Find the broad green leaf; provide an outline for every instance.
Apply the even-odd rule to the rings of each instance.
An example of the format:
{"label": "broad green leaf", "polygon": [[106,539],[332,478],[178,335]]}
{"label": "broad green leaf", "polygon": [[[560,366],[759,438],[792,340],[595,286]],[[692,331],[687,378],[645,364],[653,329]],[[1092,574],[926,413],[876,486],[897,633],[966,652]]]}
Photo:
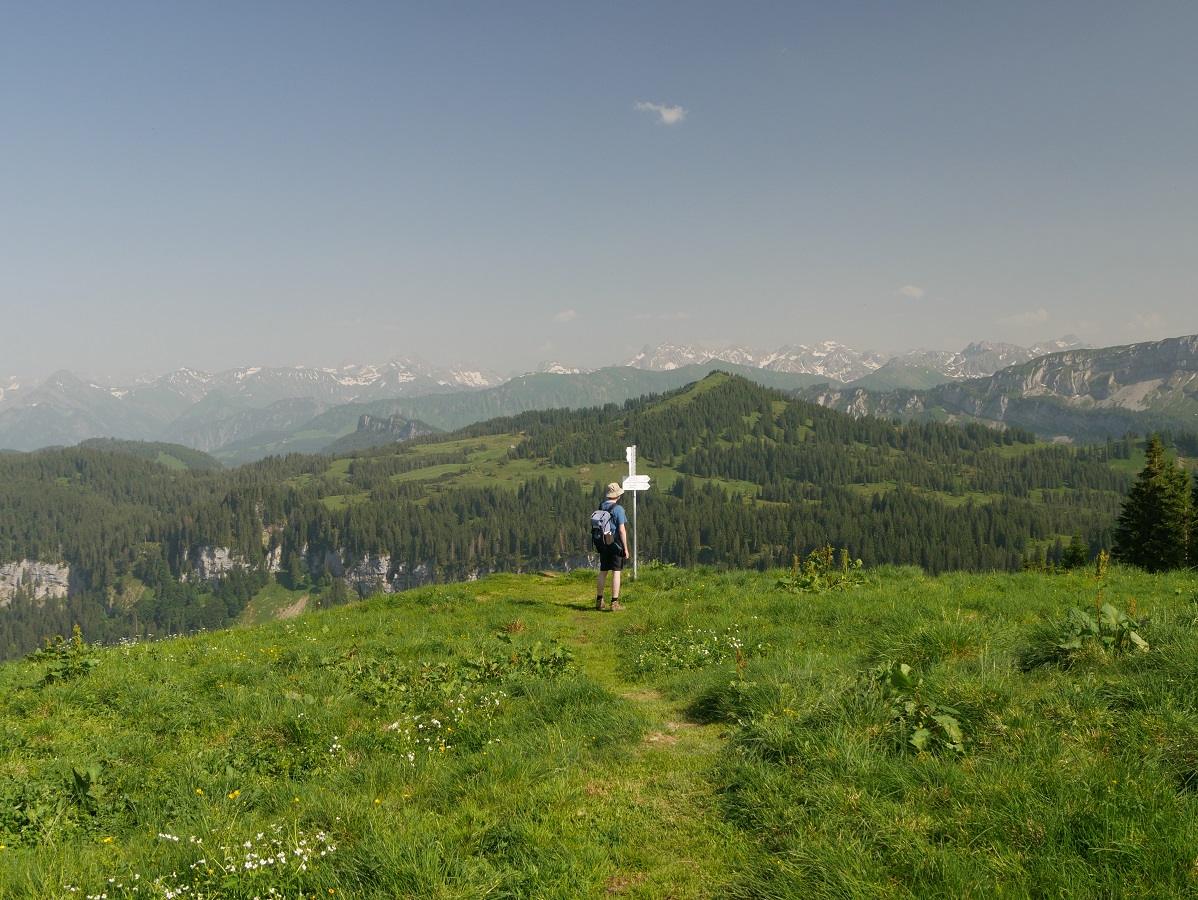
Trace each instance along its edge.
{"label": "broad green leaf", "polygon": [[959,723],[956,718],[950,715],[933,715],[933,720],[942,727],[952,743],[959,744],[963,742],[963,735]]}
{"label": "broad green leaf", "polygon": [[911,676],[911,667],[906,664],[897,663],[890,669],[890,678],[892,686],[899,690],[915,690],[919,685],[919,681]]}

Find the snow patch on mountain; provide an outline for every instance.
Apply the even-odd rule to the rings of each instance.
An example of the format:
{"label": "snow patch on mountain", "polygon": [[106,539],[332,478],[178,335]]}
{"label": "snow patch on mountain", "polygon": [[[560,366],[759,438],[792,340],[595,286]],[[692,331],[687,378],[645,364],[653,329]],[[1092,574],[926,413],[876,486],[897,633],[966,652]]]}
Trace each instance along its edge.
{"label": "snow patch on mountain", "polygon": [[0,377],[0,402],[3,402],[6,395],[11,396],[20,391],[23,385],[22,379],[15,375]]}
{"label": "snow patch on mountain", "polygon": [[1006,343],[974,342],[957,352],[921,349],[909,351],[899,357],[902,361],[925,365],[953,379],[964,379],[990,376],[1002,368],[1023,363],[1051,353],[1087,348],[1078,338],[1072,335],[1067,335],[1056,340],[1041,342],[1028,348]]}
{"label": "snow patch on mountain", "polygon": [[667,343],[654,348],[647,346],[625,364],[648,370],[670,370],[692,364],[704,364],[715,361],[781,372],[811,374],[839,381],[852,380],[878,368],[885,363],[888,357],[873,351],[862,353],[836,341],[826,341],[816,345],[789,345],[772,352],[765,352],[753,347],[732,346],[716,350],[709,350],[693,344],[679,346]]}
{"label": "snow patch on mountain", "polygon": [[1068,335],[1054,341],[1040,342],[1029,349],[1006,343],[975,342],[960,351],[917,349],[897,355],[872,350],[860,351],[836,341],[826,341],[815,344],[787,345],[773,352],[764,352],[752,347],[732,346],[712,351],[694,344],[677,345],[668,342],[655,347],[646,346],[624,364],[650,370],[670,370],[687,365],[721,361],[743,366],[781,372],[816,375],[834,381],[847,383],[867,375],[894,360],[925,366],[953,379],[986,377],[1007,366],[1022,363],[1049,353],[1085,347],[1075,336]]}
{"label": "snow patch on mountain", "polygon": [[580,374],[588,370],[581,369],[576,367],[570,367],[558,361],[544,361],[539,364],[536,370],[536,373],[570,375]]}

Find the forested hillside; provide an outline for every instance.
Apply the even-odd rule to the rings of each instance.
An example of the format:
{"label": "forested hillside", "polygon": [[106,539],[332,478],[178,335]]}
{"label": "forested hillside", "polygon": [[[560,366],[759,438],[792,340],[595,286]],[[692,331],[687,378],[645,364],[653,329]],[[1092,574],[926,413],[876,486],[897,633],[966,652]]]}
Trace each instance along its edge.
{"label": "forested hillside", "polygon": [[34,560],[68,566],[79,587],[66,600],[37,600],[25,585],[0,608],[0,654],[14,655],[78,621],[91,640],[216,628],[234,621],[269,582],[299,592],[313,604],[339,602],[350,591],[396,590],[422,583],[465,579],[487,572],[582,565],[589,550],[585,521],[604,484],[624,474],[624,447],[637,444],[641,473],[653,477],[653,489],[639,497],[637,529],[640,559],[764,568],[783,566],[828,543],[872,563],[918,564],[929,571],[1017,569],[1030,557],[1054,561],[1075,533],[1093,550],[1111,544],[1111,527],[1142,455],[1130,437],[1089,448],[1039,444],[1025,431],[854,419],[721,372],[673,393],[583,410],[535,411],[340,457],[294,455],[270,458],[229,471],[176,468],[103,445],[0,456],[0,563]]}

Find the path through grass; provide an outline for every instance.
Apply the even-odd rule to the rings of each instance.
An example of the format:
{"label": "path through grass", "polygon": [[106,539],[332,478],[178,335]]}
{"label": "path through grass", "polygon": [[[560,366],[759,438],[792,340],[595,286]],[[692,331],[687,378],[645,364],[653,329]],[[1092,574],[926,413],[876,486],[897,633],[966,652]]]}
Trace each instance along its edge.
{"label": "path through grass", "polygon": [[[593,611],[593,574],[495,576],[470,584],[442,585],[227,632],[103,650],[69,642],[38,658],[0,667],[0,897],[429,897],[1148,897],[1193,895],[1198,886],[1198,584],[1192,575],[1152,576],[1115,569],[1104,582],[1104,599],[1134,617],[1151,650],[1115,651],[1098,640],[1062,649],[1072,607],[1095,610],[1093,574],[927,577],[914,569],[882,569],[852,590],[805,596],[779,589],[776,574],[648,568],[623,590],[623,613]],[[937,716],[951,716],[962,736],[956,746]]]}
{"label": "path through grass", "polygon": [[621,612],[595,611],[585,582],[579,589],[579,599],[570,598],[572,632],[565,635],[586,674],[636,708],[645,725],[640,743],[621,761],[610,766],[604,776],[587,784],[600,818],[620,817],[622,809],[636,811],[639,838],[620,855],[621,871],[608,879],[607,891],[632,896],[708,897],[714,895],[725,875],[745,856],[744,835],[721,821],[710,776],[718,760],[725,738],[725,726],[695,722],[680,698],[666,698],[660,690],[629,679],[620,657],[621,637],[642,625],[650,596],[636,599],[637,585],[625,579],[624,599],[627,608]]}

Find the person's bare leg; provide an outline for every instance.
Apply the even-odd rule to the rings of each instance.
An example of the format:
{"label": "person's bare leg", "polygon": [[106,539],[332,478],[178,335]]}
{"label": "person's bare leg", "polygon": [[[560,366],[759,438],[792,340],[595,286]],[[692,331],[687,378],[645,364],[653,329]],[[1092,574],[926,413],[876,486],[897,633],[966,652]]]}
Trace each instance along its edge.
{"label": "person's bare leg", "polygon": [[[596,602],[596,609],[602,609],[602,601],[605,588],[606,578],[606,571],[600,570],[597,577]],[[613,576],[613,591],[617,587],[618,583]],[[613,574],[618,577],[618,572]]]}
{"label": "person's bare leg", "polygon": [[618,608],[617,603],[620,594],[621,574],[620,570],[613,570],[612,575],[612,607],[613,611]]}

